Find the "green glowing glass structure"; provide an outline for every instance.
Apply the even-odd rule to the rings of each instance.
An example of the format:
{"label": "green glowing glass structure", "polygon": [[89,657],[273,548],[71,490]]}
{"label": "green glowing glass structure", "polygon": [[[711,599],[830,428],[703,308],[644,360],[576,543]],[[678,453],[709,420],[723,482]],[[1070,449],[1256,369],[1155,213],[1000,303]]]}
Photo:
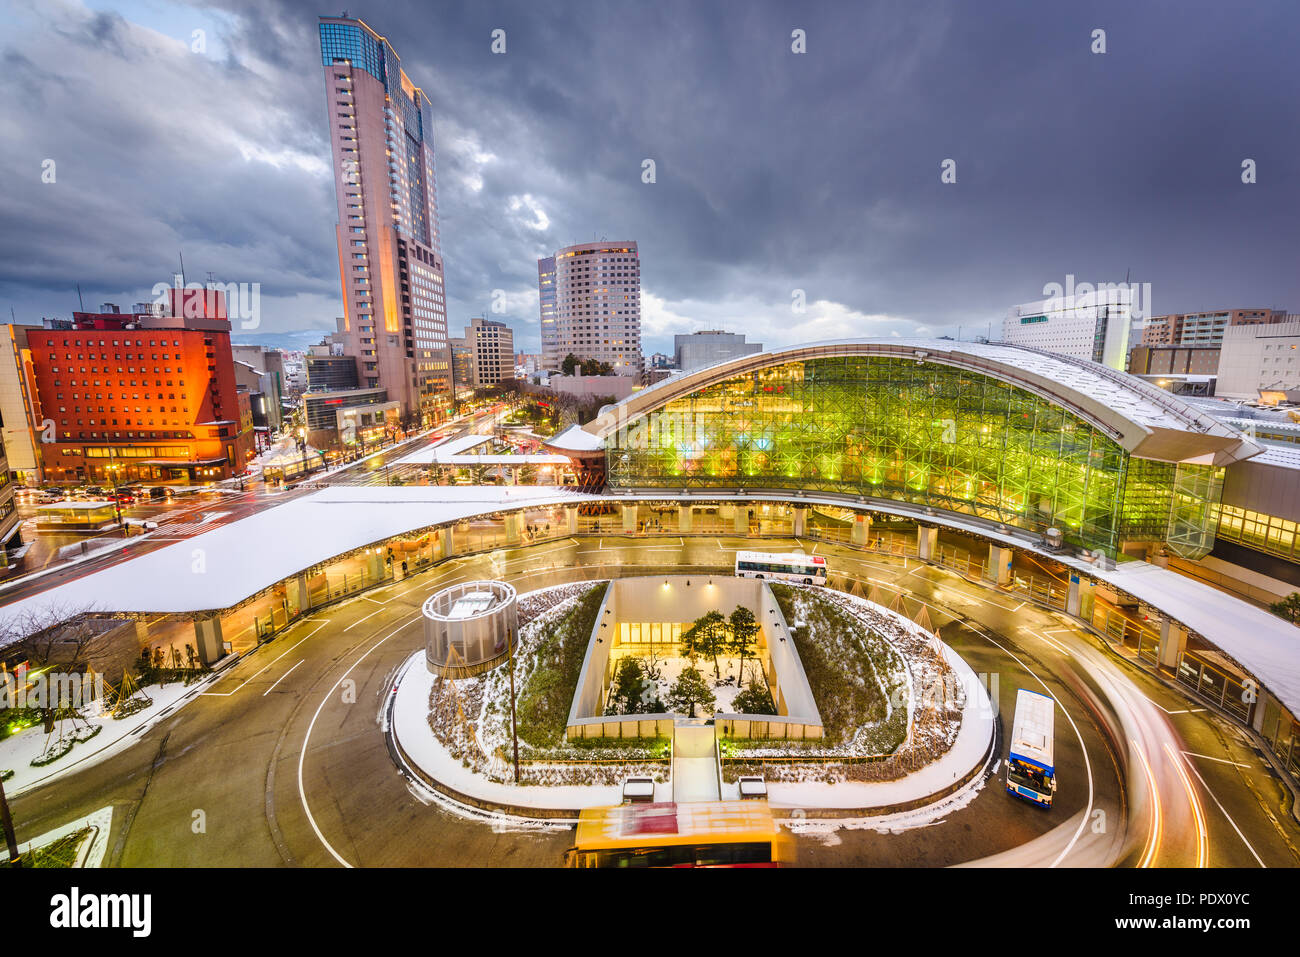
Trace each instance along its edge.
{"label": "green glowing glass structure", "polygon": [[995,378],[945,365],[889,357],[839,356],[789,362],[736,375],[669,401],[607,437],[607,480],[613,488],[802,489],[898,501],[974,515],[1037,532],[1057,526],[1070,544],[1114,555],[1123,540],[1160,541],[1180,556],[1204,554],[1213,544],[1212,506],[1218,502],[1223,469],[1133,459],[1115,441],[1074,413],[1039,396]]}

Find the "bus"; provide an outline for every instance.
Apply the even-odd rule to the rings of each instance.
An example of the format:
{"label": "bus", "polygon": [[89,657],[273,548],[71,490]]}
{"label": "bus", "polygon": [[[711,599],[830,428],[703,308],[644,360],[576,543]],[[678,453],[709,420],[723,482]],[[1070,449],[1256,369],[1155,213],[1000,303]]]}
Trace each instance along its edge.
{"label": "bus", "polygon": [[666,867],[779,867],[793,862],[793,839],[779,828],[765,800],[741,800],[692,803],[636,803],[582,810],[577,827],[575,843],[565,854],[566,867],[631,868]]}
{"label": "bus", "polygon": [[1007,765],[1006,787],[1008,792],[1039,807],[1050,808],[1056,788],[1054,772],[1054,698],[1020,688],[1017,693],[1016,706]]}
{"label": "bus", "polygon": [[827,580],[827,563],[824,557],[799,553],[777,554],[741,551],[736,554],[735,573],[736,577],[794,581],[806,584],[825,584]]}

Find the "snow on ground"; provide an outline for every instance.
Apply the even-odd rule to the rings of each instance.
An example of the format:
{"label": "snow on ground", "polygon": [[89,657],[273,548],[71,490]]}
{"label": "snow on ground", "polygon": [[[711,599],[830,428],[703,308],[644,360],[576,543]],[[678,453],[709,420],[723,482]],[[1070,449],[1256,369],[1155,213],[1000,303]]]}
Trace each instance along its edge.
{"label": "snow on ground", "polygon": [[602,785],[520,786],[492,780],[470,768],[453,756],[433,734],[428,724],[429,700],[435,679],[424,664],[424,650],[412,655],[404,667],[392,711],[392,730],[402,749],[413,763],[433,779],[459,792],[480,800],[515,806],[551,809],[577,809],[618,804],[622,798],[621,785]]}
{"label": "snow on ground", "polygon": [[[88,868],[99,868],[106,853],[113,814],[113,807],[109,805],[87,816],[67,823],[26,842],[19,842],[18,847],[20,856],[31,850],[48,846],[66,835],[90,827],[91,832],[81,847],[75,867]],[[0,864],[8,860],[8,851],[0,847]]]}
{"label": "snow on ground", "polygon": [[[740,658],[719,656],[718,662],[722,680],[715,679],[713,659],[699,659],[694,666],[704,675],[706,683],[715,694],[716,704],[712,710],[697,709],[697,715],[706,717],[716,713],[729,713],[733,711],[732,702],[742,689],[738,684]],[[688,658],[681,657],[663,657],[655,659],[654,667],[659,673],[654,692],[642,698],[648,706],[656,695],[666,708],[669,690],[684,669],[692,666]],[[746,683],[759,673],[761,667],[751,658],[746,658],[744,675]],[[650,664],[647,656],[633,656],[641,658],[643,666]]]}
{"label": "snow on ground", "polygon": [[[175,681],[162,688],[152,684],[143,690],[153,702],[150,706],[128,717],[120,719],[97,714],[95,702],[85,709],[88,724],[101,726],[101,730],[91,739],[76,744],[66,755],[45,766],[32,767],[30,761],[45,751],[47,746],[47,735],[40,726],[25,729],[0,742],[0,770],[13,770],[14,776],[5,782],[6,794],[11,797],[37,785],[47,783],[71,770],[81,770],[129,747],[156,721],[167,714],[181,701],[206,686],[207,680],[186,686]],[[71,730],[71,722],[64,721],[65,734]]]}

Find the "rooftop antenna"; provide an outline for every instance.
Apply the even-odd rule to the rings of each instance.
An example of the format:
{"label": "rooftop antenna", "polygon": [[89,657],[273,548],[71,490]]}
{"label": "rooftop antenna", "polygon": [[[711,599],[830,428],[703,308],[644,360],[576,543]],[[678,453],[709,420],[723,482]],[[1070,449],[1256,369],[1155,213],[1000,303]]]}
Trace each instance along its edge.
{"label": "rooftop antenna", "polygon": [[181,279],[182,286],[185,284],[185,273],[183,259],[183,251],[178,249],[178,255],[180,263]]}
{"label": "rooftop antenna", "polygon": [[84,306],[84,302],[80,288],[79,282],[76,285],[78,295],[79,303],[81,311],[85,312]]}

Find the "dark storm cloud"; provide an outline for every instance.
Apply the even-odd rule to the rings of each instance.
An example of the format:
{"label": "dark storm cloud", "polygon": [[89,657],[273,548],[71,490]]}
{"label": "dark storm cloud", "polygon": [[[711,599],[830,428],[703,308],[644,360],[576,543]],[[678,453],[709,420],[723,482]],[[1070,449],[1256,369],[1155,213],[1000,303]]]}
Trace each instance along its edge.
{"label": "dark storm cloud", "polygon": [[[441,218],[452,334],[502,289],[520,342],[536,346],[535,257],[594,236],[636,239],[642,248],[648,352],[669,332],[721,325],[773,344],[828,334],[977,330],[1072,272],[1082,281],[1149,280],[1157,311],[1259,304],[1300,310],[1295,219],[1300,163],[1293,52],[1298,18],[1294,4],[1118,3],[1081,8],[1031,3],[471,3],[351,5],[395,46],[405,70],[433,100]],[[13,87],[26,92],[0,108],[0,128],[22,147],[4,160],[8,182],[23,184],[3,203],[0,278],[6,298],[41,312],[64,311],[71,278],[129,300],[170,270],[179,244],[197,269],[257,282],[279,304],[265,329],[327,326],[338,311],[333,202],[316,26],[318,5],[232,1],[192,10],[194,23],[219,35],[221,57],[191,54],[188,31],[170,22],[151,40],[149,8],[94,12],[60,4],[40,7],[37,47],[3,44]],[[39,158],[61,156],[57,188],[39,184]],[[93,58],[94,75],[53,66],[73,51]],[[794,288],[819,305],[796,317],[789,306]],[[1241,185],[1240,161],[1258,161],[1259,184]],[[808,53],[790,53],[792,29],[807,30]],[[1108,53],[1090,53],[1092,29],[1106,29]],[[944,158],[957,160],[957,184],[939,183]],[[507,54],[490,53],[492,29],[506,29]],[[641,183],[642,159],[656,161],[657,183]]]}

